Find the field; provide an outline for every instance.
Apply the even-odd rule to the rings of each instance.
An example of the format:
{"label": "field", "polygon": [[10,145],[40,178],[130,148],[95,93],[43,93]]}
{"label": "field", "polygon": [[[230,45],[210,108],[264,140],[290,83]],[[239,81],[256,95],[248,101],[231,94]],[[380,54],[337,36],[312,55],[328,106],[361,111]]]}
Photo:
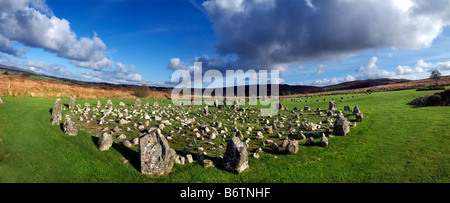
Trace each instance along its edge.
{"label": "field", "polygon": [[[204,168],[198,163],[179,165],[175,164],[171,175],[158,178],[151,178],[140,174],[133,164],[123,164],[123,154],[134,154],[125,150],[123,146],[115,144],[110,151],[100,152],[93,136],[85,131],[80,131],[76,137],[70,137],[64,134],[60,126],[52,126],[50,122],[51,117],[50,110],[56,98],[24,97],[1,97],[6,103],[0,105],[0,182],[162,182],[193,183],[238,182],[262,183],[308,182],[319,183],[340,182],[349,183],[360,182],[369,183],[392,182],[396,183],[423,182],[430,183],[439,182],[450,183],[449,173],[450,159],[449,145],[450,141],[450,107],[417,107],[408,105],[414,98],[435,93],[436,91],[401,90],[397,91],[377,92],[364,96],[346,99],[338,102],[338,108],[348,105],[352,107],[357,105],[364,114],[364,121],[351,129],[350,133],[345,136],[337,136],[329,139],[330,144],[327,148],[301,146],[298,154],[280,155],[263,152],[260,159],[249,158],[250,168],[239,175],[215,168]],[[282,101],[283,106],[288,108],[308,106],[312,108],[327,109],[330,98],[342,96],[346,98],[352,95],[333,95],[320,97],[320,102],[302,102]],[[130,106],[135,101],[131,99],[111,99],[116,105],[120,100]],[[78,105],[87,102],[95,105],[96,99],[77,100]],[[161,106],[167,105],[171,102],[158,100]],[[68,103],[68,98],[63,98],[63,106]],[[150,103],[154,100],[142,100]]]}

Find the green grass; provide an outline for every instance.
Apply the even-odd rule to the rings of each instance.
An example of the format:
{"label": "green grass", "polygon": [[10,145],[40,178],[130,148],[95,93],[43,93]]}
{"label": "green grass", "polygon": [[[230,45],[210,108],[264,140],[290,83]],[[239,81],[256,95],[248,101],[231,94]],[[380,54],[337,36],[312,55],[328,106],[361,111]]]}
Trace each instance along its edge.
{"label": "green grass", "polygon": [[[283,102],[283,106],[291,109],[296,106],[302,108],[306,105],[312,108],[327,109],[330,98],[345,97],[344,101],[338,101],[338,109],[348,104],[352,109],[356,104],[364,114],[364,120],[351,130],[348,135],[329,138],[330,145],[326,148],[301,146],[298,154],[288,155],[277,155],[263,152],[259,160],[249,157],[250,168],[240,174],[234,174],[215,168],[204,168],[198,164],[175,165],[169,177],[151,178],[140,174],[138,170],[130,164],[122,164],[122,151],[120,147],[114,147],[104,153],[99,151],[92,135],[82,130],[75,138],[64,135],[60,127],[50,125],[50,110],[55,99],[1,97],[6,103],[0,105],[0,182],[210,182],[361,182],[450,182],[448,172],[450,159],[449,155],[450,107],[416,107],[406,104],[419,96],[428,95],[433,92],[418,92],[412,90],[373,93],[370,95],[351,98],[352,95],[337,95],[320,97],[320,102]],[[86,102],[95,104],[96,100],[76,101],[80,104]],[[128,105],[135,101],[129,100],[122,100]],[[68,99],[64,98],[62,104],[68,104]],[[315,101],[319,98],[313,97],[307,101]],[[159,102],[161,107],[169,103]],[[113,100],[113,104],[118,104],[119,100]],[[143,100],[144,104],[153,101]]]}

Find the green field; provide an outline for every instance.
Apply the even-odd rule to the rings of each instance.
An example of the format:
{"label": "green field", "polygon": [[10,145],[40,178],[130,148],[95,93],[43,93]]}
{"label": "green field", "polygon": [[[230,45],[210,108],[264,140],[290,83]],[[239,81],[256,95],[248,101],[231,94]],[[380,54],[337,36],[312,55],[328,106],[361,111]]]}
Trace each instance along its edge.
{"label": "green field", "polygon": [[[105,152],[100,152],[92,136],[84,131],[80,131],[76,137],[71,137],[64,134],[60,126],[52,126],[50,110],[56,98],[1,97],[6,103],[0,105],[0,182],[183,182],[201,182],[249,182],[253,183],[292,182],[343,182],[347,183],[362,182],[376,183],[381,182],[393,182],[397,183],[422,182],[432,183],[437,182],[449,183],[450,150],[450,107],[417,107],[408,105],[414,98],[435,93],[428,91],[402,90],[404,91],[378,92],[370,95],[352,98],[351,95],[341,95],[350,98],[338,103],[338,108],[348,105],[352,107],[357,105],[364,114],[364,121],[351,129],[348,136],[329,138],[330,145],[326,148],[301,146],[298,154],[288,155],[277,155],[262,152],[260,160],[249,157],[250,168],[239,175],[215,168],[204,168],[198,164],[175,165],[169,177],[151,178],[143,175],[131,164],[123,164],[121,146],[116,146]],[[291,110],[296,106],[302,108],[306,105],[312,108],[327,109],[330,98],[340,97],[340,95],[320,97],[320,102],[281,102]],[[78,105],[87,102],[94,104],[96,100],[77,101]],[[133,100],[121,100],[127,104],[133,104]],[[68,98],[63,98],[63,104],[68,104]],[[116,105],[120,100],[112,100]],[[168,102],[159,104],[167,106]],[[103,104],[107,100],[101,100]]]}

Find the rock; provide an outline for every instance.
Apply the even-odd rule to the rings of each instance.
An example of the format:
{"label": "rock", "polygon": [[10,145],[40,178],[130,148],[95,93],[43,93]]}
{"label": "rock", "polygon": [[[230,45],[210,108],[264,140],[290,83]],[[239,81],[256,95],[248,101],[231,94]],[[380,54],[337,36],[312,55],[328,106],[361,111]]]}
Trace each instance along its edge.
{"label": "rock", "polygon": [[355,114],[356,116],[356,122],[362,122],[363,116],[364,115],[360,112]]}
{"label": "rock", "polygon": [[204,115],[209,115],[208,108],[208,107],[206,104],[203,108],[203,111]]}
{"label": "rock", "polygon": [[140,99],[136,99],[134,103],[134,106],[139,107],[143,104],[142,103]]}
{"label": "rock", "polygon": [[309,137],[307,142],[306,143],[307,146],[312,146],[314,143],[314,138],[313,137]]}
{"label": "rock", "polygon": [[351,111],[351,110],[350,106],[344,106],[344,111]]}
{"label": "rock", "polygon": [[131,140],[131,143],[134,145],[138,145],[139,143],[139,138],[135,138]]}
{"label": "rock", "polygon": [[127,138],[126,135],[122,134],[116,138],[119,140],[125,140]]}
{"label": "rock", "polygon": [[126,120],[122,118],[123,119],[120,119],[119,123],[120,125],[124,125],[128,123],[128,121],[126,121]]}
{"label": "rock", "polygon": [[234,137],[228,142],[226,151],[223,157],[223,163],[225,170],[226,170],[239,173],[243,171],[249,167],[248,162],[248,154],[246,145],[240,141],[239,137]]}
{"label": "rock", "polygon": [[112,145],[113,144],[113,140],[112,136],[108,133],[103,133],[100,137],[99,141],[98,139],[99,150],[101,151],[105,151],[109,150],[109,149]]}
{"label": "rock", "polygon": [[253,157],[256,159],[259,159],[260,157],[259,153],[253,153]]}
{"label": "rock", "polygon": [[125,105],[122,101],[121,103],[120,101],[119,106],[125,107]]}
{"label": "rock", "polygon": [[5,103],[0,97],[0,104],[3,103]]}
{"label": "rock", "polygon": [[256,137],[257,140],[261,140],[264,139],[264,136],[262,132],[260,131],[258,131]]}
{"label": "rock", "polygon": [[298,141],[294,140],[293,140],[289,142],[286,148],[286,152],[291,153],[289,154],[294,154],[298,152],[299,148],[299,146]]}
{"label": "rock", "polygon": [[111,100],[108,100],[106,104],[108,107],[108,105],[110,106],[114,105],[113,104]]}
{"label": "rock", "polygon": [[310,111],[311,110],[310,107],[306,106],[304,108],[305,111]]}
{"label": "rock", "polygon": [[322,147],[327,147],[328,145],[328,140],[324,133],[322,133],[321,141],[320,141],[319,145]]}
{"label": "rock", "polygon": [[129,148],[132,147],[131,141],[130,143],[127,139],[126,141],[123,142],[123,145]]}
{"label": "rock", "polygon": [[359,110],[358,106],[354,106],[356,107],[353,109],[353,114],[356,115],[357,113],[361,113],[360,108]]}
{"label": "rock", "polygon": [[181,156],[177,156],[175,160],[175,163],[182,165],[185,165],[185,161],[186,159],[185,158]]}
{"label": "rock", "polygon": [[61,120],[62,120],[62,105],[61,100],[59,97],[55,102],[53,106],[52,113],[52,125],[59,125]]}
{"label": "rock", "polygon": [[141,135],[139,139],[139,143],[140,147],[139,150],[140,154],[141,172],[143,174],[151,176],[159,176],[166,175],[170,173],[174,163],[176,156],[175,150],[171,149],[165,137],[161,133],[160,129],[157,129]]}
{"label": "rock", "polygon": [[311,122],[307,122],[304,127],[306,131],[313,131],[317,130],[317,125]]}
{"label": "rock", "polygon": [[330,101],[329,104],[329,110],[333,111],[337,110],[337,102],[334,101]]}
{"label": "rock", "polygon": [[156,100],[153,104],[154,107],[158,107],[159,105],[157,101]]}
{"label": "rock", "polygon": [[207,168],[214,167],[214,165],[213,161],[212,161],[208,159],[204,159],[202,163],[203,167]]}
{"label": "rock", "polygon": [[70,136],[76,136],[78,132],[78,130],[74,122],[70,120],[66,120],[63,125],[64,131],[64,133]]}
{"label": "rock", "polygon": [[69,99],[69,109],[74,109],[75,105],[75,97],[70,96]]}
{"label": "rock", "polygon": [[193,163],[193,158],[191,154],[187,154],[186,157],[188,163]]}
{"label": "rock", "polygon": [[343,116],[339,116],[335,122],[334,127],[334,133],[335,135],[339,135],[343,136],[347,134],[350,130],[349,121]]}

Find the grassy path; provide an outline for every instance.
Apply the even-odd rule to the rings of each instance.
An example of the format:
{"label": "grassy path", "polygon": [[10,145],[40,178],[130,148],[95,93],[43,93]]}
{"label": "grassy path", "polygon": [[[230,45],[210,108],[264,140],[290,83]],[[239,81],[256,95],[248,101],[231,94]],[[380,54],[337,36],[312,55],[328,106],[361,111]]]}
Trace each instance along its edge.
{"label": "grassy path", "polygon": [[[300,151],[294,155],[277,155],[262,153],[260,159],[249,158],[250,167],[246,172],[236,175],[214,168],[205,169],[197,164],[181,166],[176,164],[170,176],[154,179],[143,176],[130,164],[123,164],[120,150],[112,149],[106,152],[99,151],[91,135],[81,131],[77,137],[65,136],[59,126],[50,126],[50,112],[54,99],[32,98],[17,98],[9,97],[3,98],[6,103],[0,105],[0,182],[445,182],[449,183],[450,149],[450,107],[414,107],[406,104],[415,98],[432,92],[417,92],[413,90],[404,91],[383,92],[338,102],[338,108],[348,105],[352,107],[358,105],[364,114],[364,122],[358,124],[347,136],[331,138],[329,147],[325,148],[300,146]],[[314,109],[318,107],[326,109],[332,96],[326,96],[327,101],[308,103],[284,102],[284,106],[291,109],[295,106],[302,107],[307,105]],[[68,102],[63,99],[63,104]]]}

